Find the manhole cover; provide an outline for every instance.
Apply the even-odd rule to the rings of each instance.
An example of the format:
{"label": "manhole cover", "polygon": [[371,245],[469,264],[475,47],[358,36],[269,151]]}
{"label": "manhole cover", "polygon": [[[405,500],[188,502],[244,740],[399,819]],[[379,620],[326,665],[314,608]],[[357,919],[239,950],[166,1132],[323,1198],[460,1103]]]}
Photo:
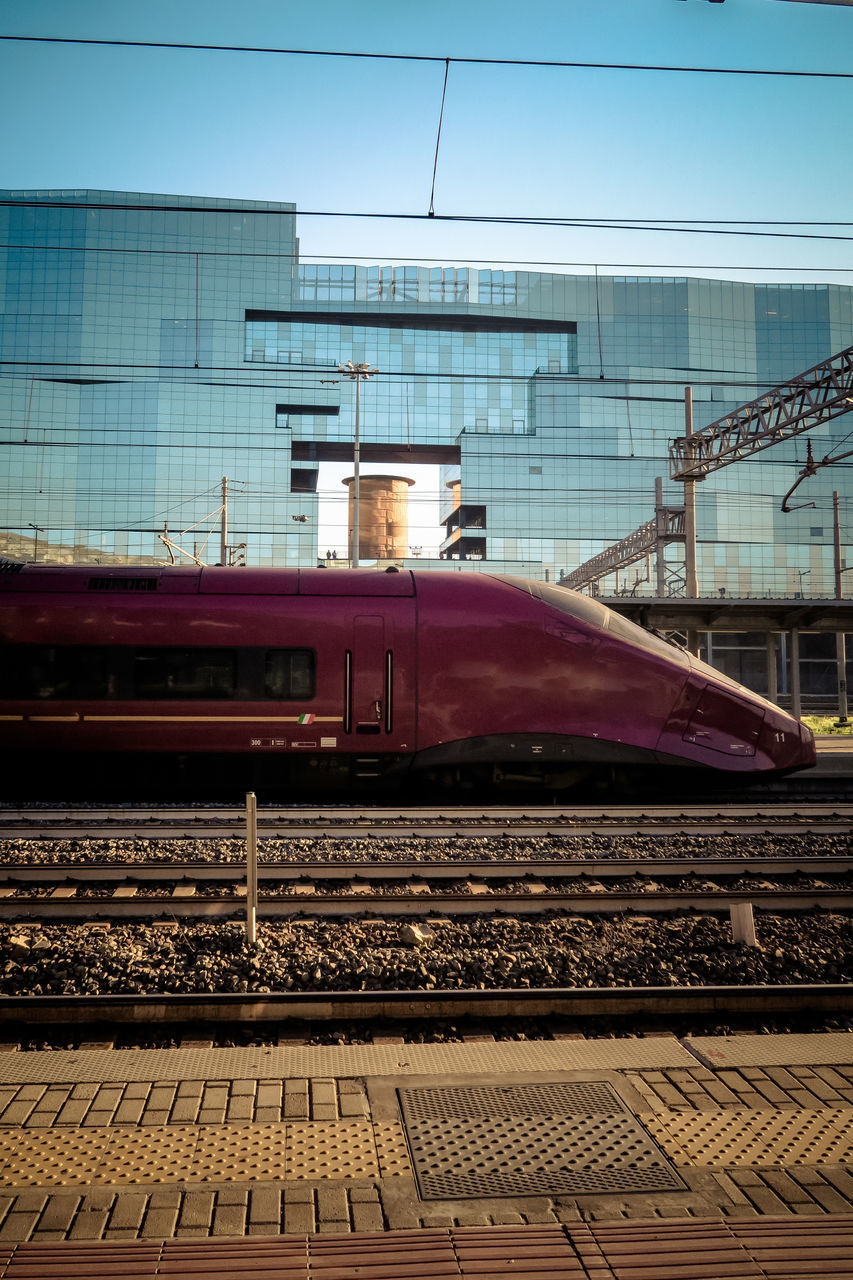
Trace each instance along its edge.
{"label": "manhole cover", "polygon": [[421,1199],[470,1198],[564,1193],[581,1194],[684,1190],[686,1186],[609,1083],[594,1082],[476,1087],[447,1087],[399,1089],[398,1093]]}

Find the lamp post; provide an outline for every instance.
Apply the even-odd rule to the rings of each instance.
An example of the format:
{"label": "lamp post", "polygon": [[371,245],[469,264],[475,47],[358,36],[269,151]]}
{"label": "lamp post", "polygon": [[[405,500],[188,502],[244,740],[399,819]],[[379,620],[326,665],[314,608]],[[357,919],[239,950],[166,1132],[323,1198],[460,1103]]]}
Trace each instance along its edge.
{"label": "lamp post", "polygon": [[46,531],[41,527],[32,523],[28,523],[28,527],[34,530],[35,537],[34,538],[34,545],[33,562],[36,563],[38,558],[38,533]]}
{"label": "lamp post", "polygon": [[356,391],[354,449],[353,522],[352,567],[359,568],[359,532],[360,476],[360,382],[377,373],[378,369],[371,369],[368,363],[355,364],[351,361],[347,361],[347,365],[338,365],[338,371],[355,381]]}

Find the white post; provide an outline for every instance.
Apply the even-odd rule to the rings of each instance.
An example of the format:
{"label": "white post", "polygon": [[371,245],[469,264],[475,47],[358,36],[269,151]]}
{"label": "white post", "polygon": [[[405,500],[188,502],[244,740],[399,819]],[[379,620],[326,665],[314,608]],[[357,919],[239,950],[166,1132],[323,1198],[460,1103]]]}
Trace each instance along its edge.
{"label": "white post", "polygon": [[742,942],[748,946],[756,946],[757,942],[755,930],[753,907],[751,903],[743,903],[730,906],[730,915],[733,941]]}
{"label": "white post", "polygon": [[257,903],[258,899],[257,876],[257,804],[255,792],[246,795],[247,857],[246,940],[253,945],[257,939]]}

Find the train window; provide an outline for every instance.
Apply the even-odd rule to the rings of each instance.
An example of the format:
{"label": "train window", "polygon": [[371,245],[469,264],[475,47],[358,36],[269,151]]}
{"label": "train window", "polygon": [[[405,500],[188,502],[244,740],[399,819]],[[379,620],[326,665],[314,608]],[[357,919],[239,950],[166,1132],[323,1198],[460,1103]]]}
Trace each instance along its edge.
{"label": "train window", "polygon": [[314,699],[316,688],[316,659],[313,650],[297,649],[158,647],[4,644],[0,661],[0,698],[7,700],[80,700],[237,699],[258,700],[262,698],[299,701]]}
{"label": "train window", "polygon": [[103,647],[75,646],[9,645],[3,649],[3,659],[0,665],[0,696],[7,698],[42,700],[75,698],[102,699],[113,695],[114,677],[110,670],[108,649]]}
{"label": "train window", "polygon": [[274,649],[267,651],[265,660],[264,691],[266,697],[285,700],[307,700],[313,698],[315,691],[315,656],[312,651],[303,649]]}
{"label": "train window", "polygon": [[140,699],[181,698],[224,699],[234,696],[236,688],[236,652],[230,649],[208,648],[138,648],[133,653],[133,696]]}

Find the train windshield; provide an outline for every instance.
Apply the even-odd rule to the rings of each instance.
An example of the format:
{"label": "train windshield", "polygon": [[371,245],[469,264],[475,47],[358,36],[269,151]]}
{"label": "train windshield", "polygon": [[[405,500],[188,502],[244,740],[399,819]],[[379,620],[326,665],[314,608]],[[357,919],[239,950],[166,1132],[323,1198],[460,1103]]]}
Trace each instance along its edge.
{"label": "train windshield", "polygon": [[683,654],[683,650],[655,634],[636,625],[594,599],[567,588],[545,583],[504,576],[504,580],[528,592],[548,605],[585,623],[609,632],[620,639],[672,660],[676,654]]}
{"label": "train windshield", "polygon": [[500,575],[500,579],[544,602],[591,625],[606,629],[608,609],[595,600],[568,589],[508,575]]}
{"label": "train windshield", "polygon": [[566,588],[542,583],[536,583],[536,592],[545,603],[584,622],[607,630],[610,612],[605,606],[592,598]]}

